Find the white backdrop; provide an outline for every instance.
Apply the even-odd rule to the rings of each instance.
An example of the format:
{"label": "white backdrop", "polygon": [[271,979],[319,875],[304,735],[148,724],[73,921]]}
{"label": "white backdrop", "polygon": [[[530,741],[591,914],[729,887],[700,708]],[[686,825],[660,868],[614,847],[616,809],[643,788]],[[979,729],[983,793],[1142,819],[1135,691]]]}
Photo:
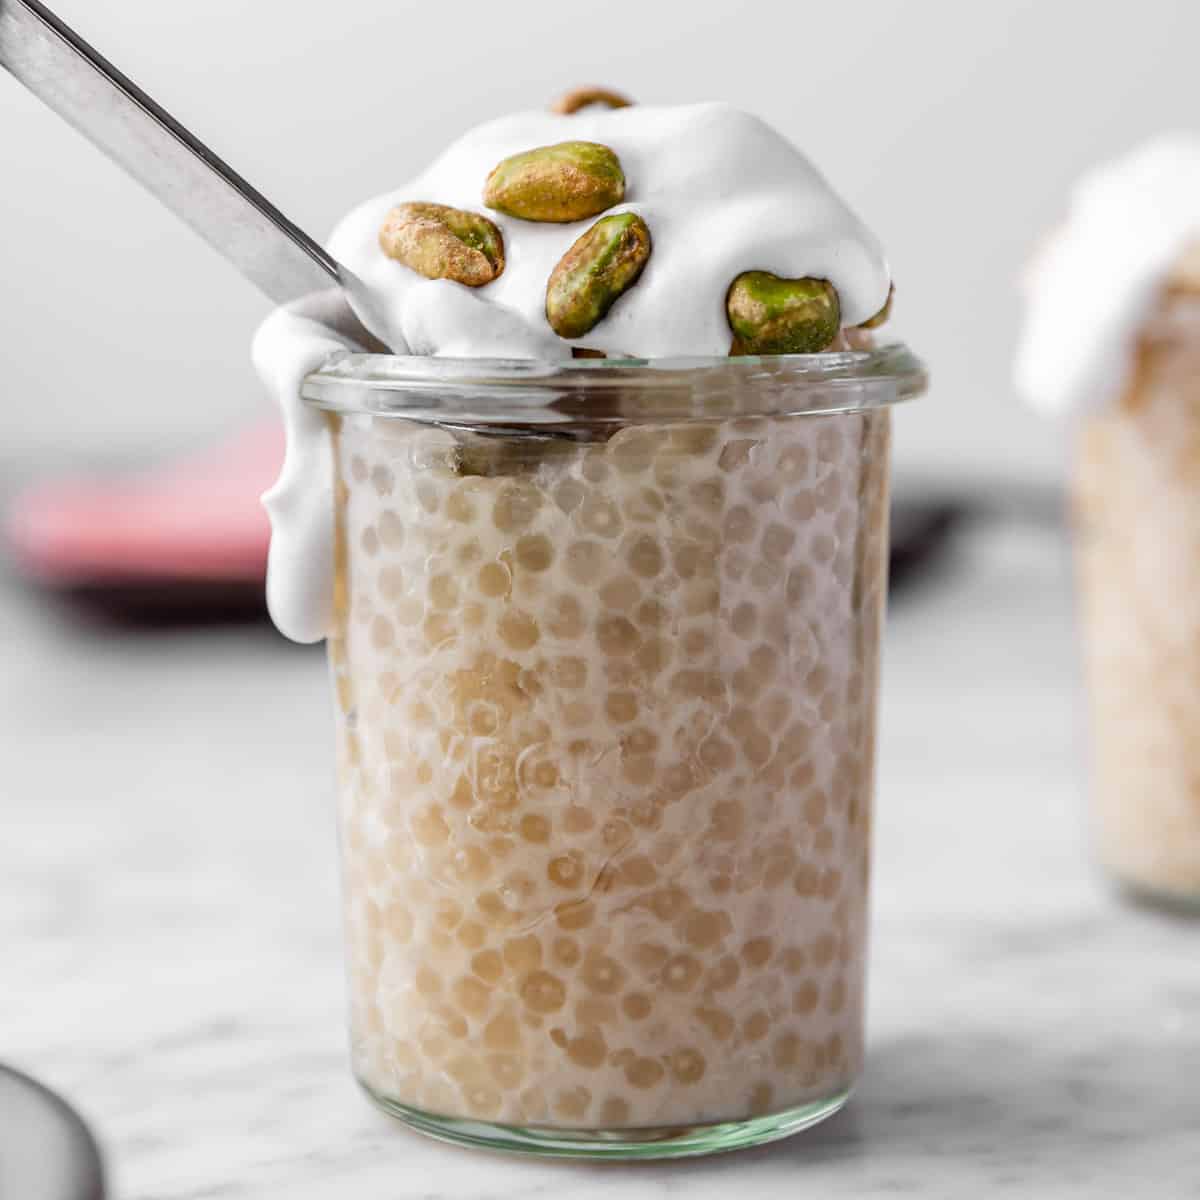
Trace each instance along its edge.
{"label": "white backdrop", "polygon": [[[937,380],[932,397],[897,423],[901,463],[952,477],[1046,477],[1056,468],[1059,434],[1020,411],[1007,375],[1019,308],[1015,282],[1030,246],[1059,213],[1065,188],[1080,168],[1161,128],[1200,124],[1195,82],[1200,13],[1197,0],[1142,0],[1136,5],[1078,0],[856,0],[852,3],[687,4],[621,0],[586,6],[535,0],[501,3],[347,0],[319,5],[283,0],[56,0],[61,13],[306,227],[319,236],[356,200],[407,179],[454,134],[492,114],[540,105],[565,87],[588,80],[610,83],[647,102],[723,98],[758,112],[783,129],[813,157],[889,247],[899,291],[897,328],[931,361]],[[265,407],[247,363],[247,343],[265,303],[197,239],[8,78],[0,74],[0,452],[143,453],[223,430]]]}

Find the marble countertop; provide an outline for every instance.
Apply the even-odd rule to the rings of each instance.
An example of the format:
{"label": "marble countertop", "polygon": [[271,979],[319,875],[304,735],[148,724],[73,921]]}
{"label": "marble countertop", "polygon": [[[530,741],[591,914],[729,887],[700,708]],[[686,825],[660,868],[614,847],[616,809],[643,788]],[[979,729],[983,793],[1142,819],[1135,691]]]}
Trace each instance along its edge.
{"label": "marble countertop", "polygon": [[977,532],[942,576],[901,597],[890,616],[882,721],[868,1073],[849,1108],[820,1128],[770,1148],[684,1164],[621,1167],[524,1162],[443,1147],[402,1131],[369,1107],[350,1081],[345,1060],[332,805],[331,739],[323,659],[257,628],[115,636],[79,627],[10,581],[1,585],[0,760],[5,778],[0,856],[0,1057],[67,1094],[88,1118],[105,1148],[112,1191],[121,1200],[540,1197],[823,1197],[1200,1197],[1200,926],[1119,903],[1089,865],[1082,813],[1083,782],[1070,592],[1062,540],[1053,530],[1011,526]]}

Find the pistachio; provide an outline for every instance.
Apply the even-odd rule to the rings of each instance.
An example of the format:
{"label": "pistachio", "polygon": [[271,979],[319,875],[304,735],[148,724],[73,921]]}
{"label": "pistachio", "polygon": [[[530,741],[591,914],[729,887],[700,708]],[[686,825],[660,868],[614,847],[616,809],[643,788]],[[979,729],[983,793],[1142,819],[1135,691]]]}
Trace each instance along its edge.
{"label": "pistachio", "polygon": [[827,281],[813,278],[786,279],[764,271],[749,271],[738,276],[731,285],[726,300],[727,317],[735,338],[731,354],[769,354],[814,353],[826,349],[837,335],[840,327],[840,305],[836,290]]}
{"label": "pistachio", "polygon": [[863,322],[855,328],[866,330],[878,328],[885,324],[890,317],[893,305],[895,290],[894,284],[890,284],[888,296],[882,309],[867,321]]}
{"label": "pistachio", "polygon": [[596,143],[581,141],[569,141],[528,151],[506,158],[491,171],[485,184],[484,199],[486,206],[511,216],[532,221],[566,223],[591,217],[621,202],[624,197],[625,179],[618,157],[610,148]]}
{"label": "pistachio", "polygon": [[613,90],[595,86],[583,86],[571,90],[556,99],[550,107],[550,111],[562,115],[571,115],[583,108],[598,104],[602,104],[611,109],[616,109],[631,106],[632,102],[629,98]]}
{"label": "pistachio", "polygon": [[626,212],[602,218],[576,240],[551,273],[547,286],[545,310],[548,322],[557,334],[564,338],[576,338],[585,335],[605,316],[617,299],[637,281],[651,253],[650,232],[644,220],[635,213]]}
{"label": "pistachio", "polygon": [[505,265],[503,237],[498,227],[483,215],[438,204],[416,202],[401,204],[390,211],[380,232],[380,245],[387,255],[429,279],[449,279],[473,287],[483,286],[500,276]]}

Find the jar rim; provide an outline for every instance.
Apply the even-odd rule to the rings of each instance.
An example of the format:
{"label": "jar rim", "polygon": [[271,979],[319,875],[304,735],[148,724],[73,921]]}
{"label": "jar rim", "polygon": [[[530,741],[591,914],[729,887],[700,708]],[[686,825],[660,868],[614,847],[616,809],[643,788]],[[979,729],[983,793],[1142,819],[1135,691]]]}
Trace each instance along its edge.
{"label": "jar rim", "polygon": [[336,353],[302,382],[302,398],[309,404],[325,411],[451,424],[492,425],[642,423],[734,417],[823,415],[881,408],[920,396],[929,384],[925,364],[903,344],[892,343],[872,349],[803,355],[629,359],[518,360]]}

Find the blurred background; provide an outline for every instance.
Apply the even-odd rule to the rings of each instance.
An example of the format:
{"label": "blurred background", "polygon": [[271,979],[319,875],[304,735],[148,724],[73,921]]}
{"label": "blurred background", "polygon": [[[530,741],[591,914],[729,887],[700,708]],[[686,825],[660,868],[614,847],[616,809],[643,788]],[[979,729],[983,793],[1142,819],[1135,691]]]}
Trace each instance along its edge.
{"label": "blurred background", "polygon": [[[346,0],[336,11],[286,0],[60,0],[61,12],[309,231],[322,238],[347,208],[414,175],[449,139],[491,115],[537,106],[579,81],[606,82],[647,103],[723,98],[764,115],[808,152],[889,248],[898,289],[896,328],[935,366],[935,392],[897,424],[900,464],[957,479],[1053,479],[1060,452],[1057,432],[1025,414],[1012,398],[1008,372],[1018,315],[1017,279],[1033,245],[1061,213],[1065,190],[1083,166],[1196,116],[1195,49],[1200,42],[1200,7],[1190,0],[1145,0],[1135,8],[1077,0],[988,2],[859,0],[853,5],[760,3],[740,14],[718,5],[680,5],[608,0],[602,20],[581,20],[577,6],[541,0],[502,5],[461,1],[449,21],[442,6],[391,0]],[[0,232],[0,375],[12,409],[0,447],[4,459],[150,453],[232,428],[265,407],[248,364],[248,336],[267,308],[256,293],[182,225],[12,81],[0,78],[0,140],[4,147]]]}
{"label": "blurred background", "polygon": [[[59,12],[317,238],[351,206],[416,174],[447,141],[489,116],[535,106],[584,81],[611,85],[648,104],[722,98],[762,115],[806,150],[888,248],[899,293],[892,327],[932,365],[933,391],[894,422],[901,497],[936,502],[910,526],[899,522],[918,582],[948,512],[988,515],[956,524],[955,555],[892,607],[883,698],[874,1038],[901,1047],[881,1092],[867,1087],[856,1124],[833,1126],[830,1166],[898,1149],[894,1179],[922,1180],[919,1146],[937,1144],[941,1172],[979,1152],[980,1123],[1082,1197],[1116,1177],[1100,1146],[1132,1147],[1131,1112],[1177,1139],[1131,1172],[1131,1188],[1195,1151],[1174,1071],[1156,1072],[1165,1037],[1200,1027],[1178,932],[1120,922],[1087,872],[1073,608],[1059,491],[1070,432],[1027,414],[1009,384],[1024,265],[1082,170],[1168,128],[1199,128],[1197,0],[1143,0],[1135,6],[1080,0],[855,0],[854,4],[498,3],[343,0],[336,6],[277,0],[56,0]],[[250,1195],[305,1195],[309,1159],[343,1175],[367,1162],[418,1162],[414,1188],[443,1161],[394,1152],[347,1095],[326,1099],[342,1067],[328,701],[320,655],[292,648],[262,625],[192,626],[133,632],[51,607],[0,558],[0,802],[5,819],[0,871],[0,1055],[71,1095],[100,1129],[123,1193],[160,1197],[217,1195],[232,1172]],[[249,432],[240,466],[196,464],[175,492],[76,495],[68,507],[119,531],[136,559],[139,536],[170,542],[172,513],[192,523],[195,561],[226,552],[196,528],[216,512],[242,554],[199,607],[218,617],[258,612],[263,521],[246,496],[265,487],[280,446],[249,361],[249,340],[269,305],[201,241],[0,71],[0,395],[0,506],[38,480],[152,469]],[[1095,1116],[1085,1158],[1075,1160],[1060,1114],[1082,1095]],[[58,527],[49,540],[110,567],[113,545]],[[15,1075],[0,1087],[0,1120],[39,1098]],[[962,1061],[922,1040],[932,1028],[961,1032]],[[1049,965],[1059,985],[1060,1007],[1027,985]],[[1059,1082],[1039,1094],[1026,1063]],[[1152,985],[1177,999],[1141,1009]],[[1009,957],[994,971],[979,946]],[[1112,1080],[1141,1080],[1131,1095]]]}

